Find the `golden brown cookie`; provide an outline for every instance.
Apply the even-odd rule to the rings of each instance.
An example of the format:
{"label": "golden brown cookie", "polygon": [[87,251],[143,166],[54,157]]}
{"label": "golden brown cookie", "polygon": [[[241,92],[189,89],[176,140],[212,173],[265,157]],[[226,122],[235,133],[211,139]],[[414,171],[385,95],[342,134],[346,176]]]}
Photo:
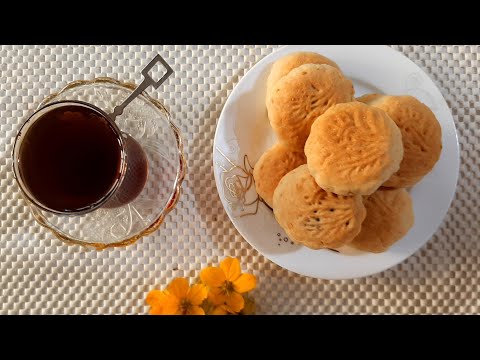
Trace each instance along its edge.
{"label": "golden brown cookie", "polygon": [[253,173],[257,192],[270,207],[273,207],[273,194],[280,180],[288,173],[301,165],[306,164],[306,158],[303,151],[290,148],[282,143],[275,145],[264,153],[260,158],[255,165]]}
{"label": "golden brown cookie", "polygon": [[319,186],[327,191],[342,195],[368,195],[374,192],[398,170],[403,156],[403,149],[401,133],[393,120],[382,110],[357,102],[334,105],[316,120],[311,129],[311,133],[306,143],[305,150],[309,170]]}
{"label": "golden brown cookie", "polygon": [[294,69],[275,83],[270,97],[267,103],[267,109],[271,125],[279,140],[293,147],[302,148],[309,135],[312,123],[329,108],[336,104],[352,101],[354,92],[352,81],[345,78],[339,70],[329,65],[322,65],[306,64]]}
{"label": "golden brown cookie", "polygon": [[357,249],[374,253],[378,253],[386,251],[389,247],[406,235],[414,223],[414,217],[412,201],[408,192],[404,189],[380,189],[364,201],[367,212],[366,218],[362,225],[362,228],[359,234],[349,245]]}
{"label": "golden brown cookie", "polygon": [[431,110],[425,105],[411,96],[390,96],[373,94],[361,97],[357,100],[383,110],[393,119],[402,132],[402,136],[404,149],[404,156],[399,169],[384,185],[388,187],[399,188],[409,187],[413,186],[432,170],[439,158],[442,150],[442,134],[440,124]]}
{"label": "golden brown cookie", "polygon": [[384,96],[383,94],[379,94],[373,93],[375,94],[367,94],[357,98],[356,99],[355,101],[357,101],[370,105],[370,103]]}
{"label": "golden brown cookie", "polygon": [[291,239],[312,249],[335,248],[342,246],[350,242],[360,231],[362,222],[365,218],[366,213],[361,196],[346,197],[327,192],[321,189],[310,174],[306,165],[302,165],[283,177],[275,190],[273,200],[273,208],[276,219]]}
{"label": "golden brown cookie", "polygon": [[337,64],[328,58],[317,53],[311,52],[296,52],[285,56],[275,62],[272,66],[269,76],[267,80],[267,102],[270,95],[271,91],[276,82],[292,70],[302,65],[307,64],[324,64],[332,66],[340,70]]}

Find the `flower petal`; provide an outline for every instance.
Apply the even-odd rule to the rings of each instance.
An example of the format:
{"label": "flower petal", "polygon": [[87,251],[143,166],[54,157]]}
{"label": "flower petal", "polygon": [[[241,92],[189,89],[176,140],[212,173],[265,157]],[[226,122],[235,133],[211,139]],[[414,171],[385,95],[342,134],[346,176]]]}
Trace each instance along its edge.
{"label": "flower petal", "polygon": [[175,296],[172,294],[166,294],[166,295],[163,299],[162,303],[157,306],[160,308],[160,314],[163,315],[177,315],[181,314],[180,299]]}
{"label": "flower petal", "polygon": [[153,305],[152,305],[150,310],[149,313],[151,315],[162,315],[162,313],[163,307],[160,305],[155,305],[157,304]]}
{"label": "flower petal", "polygon": [[208,267],[204,269],[200,272],[200,277],[203,283],[210,287],[220,287],[226,280],[226,278],[224,272],[219,268],[212,267]]}
{"label": "flower petal", "polygon": [[208,293],[208,300],[215,306],[224,305],[226,301],[226,297],[222,290],[218,288],[210,288],[209,292]]}
{"label": "flower petal", "polygon": [[199,306],[190,306],[187,312],[187,315],[205,315],[205,311]]}
{"label": "flower petal", "polygon": [[153,290],[149,292],[146,298],[146,303],[151,306],[153,306],[157,304],[163,300],[161,299],[165,296],[163,292],[164,291],[157,290]]}
{"label": "flower petal", "polygon": [[227,315],[228,313],[226,306],[222,305],[214,308],[209,314],[210,315]]}
{"label": "flower petal", "polygon": [[168,292],[179,299],[181,299],[185,298],[189,289],[189,287],[188,280],[184,278],[176,278],[171,282],[167,288]]}
{"label": "flower petal", "polygon": [[238,313],[239,312],[243,309],[244,305],[244,300],[243,296],[238,293],[234,292],[233,292],[226,296],[226,304],[230,311],[234,313]]}
{"label": "flower petal", "polygon": [[196,306],[200,305],[207,296],[208,292],[207,288],[202,284],[196,284],[191,287],[188,292],[186,297],[189,302],[193,305]]}
{"label": "flower petal", "polygon": [[220,263],[220,267],[223,271],[228,281],[234,281],[240,276],[241,272],[240,264],[239,260],[235,258],[228,257]]}
{"label": "flower petal", "polygon": [[233,282],[234,288],[236,292],[240,293],[244,293],[253,290],[256,286],[256,278],[254,275],[250,274],[242,274],[237,280]]}

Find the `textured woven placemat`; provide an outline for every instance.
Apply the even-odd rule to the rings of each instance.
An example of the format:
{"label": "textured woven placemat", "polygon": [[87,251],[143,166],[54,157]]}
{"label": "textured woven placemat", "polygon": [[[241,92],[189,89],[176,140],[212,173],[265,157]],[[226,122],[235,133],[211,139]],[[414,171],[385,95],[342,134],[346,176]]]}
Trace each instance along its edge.
{"label": "textured woven placemat", "polygon": [[[147,313],[144,299],[149,289],[162,287],[176,276],[197,276],[201,267],[209,263],[217,263],[226,256],[240,257],[243,268],[257,275],[260,283],[254,293],[259,313],[275,314],[368,313],[480,313],[480,247],[479,243],[480,159],[480,111],[479,94],[480,46],[394,46],[424,70],[438,86],[452,110],[461,144],[461,166],[457,194],[445,220],[427,246],[400,265],[379,275],[351,281],[326,281],[299,276],[281,268],[264,258],[240,236],[227,217],[216,191],[212,169],[212,144],[217,121],[224,103],[234,86],[253,64],[274,50],[275,46],[216,47],[192,46],[66,46],[58,47],[2,46],[0,50],[0,208],[0,314],[40,314]],[[172,112],[184,135],[188,169],[181,200],[158,231],[129,247],[99,252],[65,245],[35,223],[20,197],[13,180],[10,155],[14,136],[23,117],[48,94],[74,80],[106,76],[139,82],[141,67],[157,52],[165,57],[175,70],[175,77],[159,92],[150,92],[162,100]]]}

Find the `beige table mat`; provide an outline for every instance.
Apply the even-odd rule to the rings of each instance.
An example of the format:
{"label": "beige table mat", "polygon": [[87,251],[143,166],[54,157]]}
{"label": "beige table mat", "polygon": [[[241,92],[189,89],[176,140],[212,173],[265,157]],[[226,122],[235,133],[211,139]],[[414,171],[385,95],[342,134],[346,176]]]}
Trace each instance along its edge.
{"label": "beige table mat", "polygon": [[[240,257],[243,268],[257,275],[259,283],[253,294],[258,304],[258,312],[266,314],[379,313],[480,313],[480,252],[479,237],[480,145],[479,68],[480,46],[394,46],[421,67],[438,86],[452,110],[461,144],[461,167],[457,194],[448,215],[436,234],[423,249],[400,265],[379,275],[350,281],[326,281],[299,276],[273,264],[250,246],[234,228],[223,209],[215,186],[212,168],[212,146],[217,119],[230,92],[252,65],[274,50],[276,46],[3,46],[0,50],[0,208],[0,314],[142,314],[148,311],[143,300],[150,289],[163,287],[176,276],[194,277],[206,263],[217,263],[226,256]],[[176,71],[162,92],[150,92],[162,99],[172,112],[184,135],[188,169],[180,202],[158,231],[129,247],[99,252],[65,245],[35,223],[24,204],[14,183],[10,157],[14,136],[22,119],[43,97],[73,80],[107,76],[139,82],[141,67],[157,52],[165,57]]]}

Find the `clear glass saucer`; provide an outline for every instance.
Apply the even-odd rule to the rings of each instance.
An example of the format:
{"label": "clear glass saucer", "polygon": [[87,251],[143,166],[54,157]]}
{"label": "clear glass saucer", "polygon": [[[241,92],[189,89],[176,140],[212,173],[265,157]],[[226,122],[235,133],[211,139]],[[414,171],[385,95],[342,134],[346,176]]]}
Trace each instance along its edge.
{"label": "clear glass saucer", "polygon": [[[171,121],[169,113],[160,102],[143,93],[132,102],[115,121],[120,129],[131,136],[141,145],[147,156],[149,168],[145,187],[137,198],[128,204],[117,208],[100,208],[92,212],[78,216],[58,215],[41,209],[25,198],[37,222],[50,230],[60,239],[69,244],[77,244],[93,247],[100,250],[110,247],[126,246],[151,233],[159,228],[167,214],[175,207],[180,195],[182,182],[185,176],[186,167],[181,136],[179,130]],[[47,97],[39,106],[39,108],[51,102],[63,100],[80,100],[94,105],[109,113],[133,91],[136,85],[107,78],[97,78],[89,81],[75,81],[70,83],[60,91]]]}

